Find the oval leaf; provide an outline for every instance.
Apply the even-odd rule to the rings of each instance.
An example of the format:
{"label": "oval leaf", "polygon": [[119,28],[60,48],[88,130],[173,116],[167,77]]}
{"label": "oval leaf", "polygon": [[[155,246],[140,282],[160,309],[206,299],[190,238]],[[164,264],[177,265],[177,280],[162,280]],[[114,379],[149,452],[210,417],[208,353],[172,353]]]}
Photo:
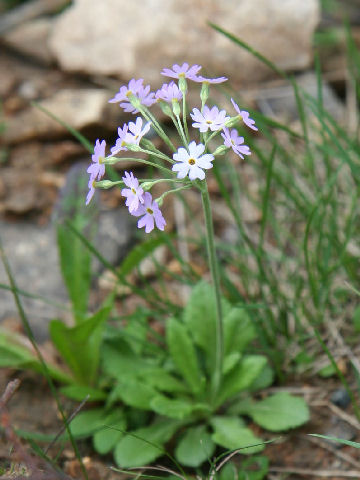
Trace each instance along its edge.
{"label": "oval leaf", "polygon": [[267,398],[259,402],[254,403],[248,411],[248,413],[253,419],[257,423],[265,429],[275,432],[297,427],[303,424],[309,420],[309,409],[304,399],[292,396],[286,393],[278,393]]}
{"label": "oval leaf", "polygon": [[214,429],[214,433],[212,436],[213,441],[224,448],[232,450],[239,449],[243,449],[240,453],[248,455],[259,452],[265,447],[261,444],[262,440],[254,435],[254,434],[250,429],[245,427],[242,421],[237,417],[215,417],[210,421]]}
{"label": "oval leaf", "polygon": [[198,467],[205,461],[210,459],[213,454],[215,449],[215,445],[211,438],[211,436],[207,431],[206,426],[203,425],[187,429],[177,446],[175,452],[175,456],[180,464],[190,467]]}
{"label": "oval leaf", "polygon": [[156,422],[148,427],[139,429],[125,435],[115,447],[114,456],[116,462],[119,467],[124,468],[139,466],[143,466],[152,462],[165,453],[163,447],[164,443],[168,441],[181,425],[181,421],[171,420],[167,418]]}

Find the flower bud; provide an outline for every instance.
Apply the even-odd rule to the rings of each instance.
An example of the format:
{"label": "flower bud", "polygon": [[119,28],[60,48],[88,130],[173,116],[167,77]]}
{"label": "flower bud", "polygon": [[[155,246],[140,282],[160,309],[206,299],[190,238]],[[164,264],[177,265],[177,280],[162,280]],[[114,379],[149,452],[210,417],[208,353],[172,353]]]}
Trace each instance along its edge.
{"label": "flower bud", "polygon": [[224,145],[220,145],[213,153],[214,156],[218,156],[223,155],[226,153],[229,148],[230,147],[228,147]]}

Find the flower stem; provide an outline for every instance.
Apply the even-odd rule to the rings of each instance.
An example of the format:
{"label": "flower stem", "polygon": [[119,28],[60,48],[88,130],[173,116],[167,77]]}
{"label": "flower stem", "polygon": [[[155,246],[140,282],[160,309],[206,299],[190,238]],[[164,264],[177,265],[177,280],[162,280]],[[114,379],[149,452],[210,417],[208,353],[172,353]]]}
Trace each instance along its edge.
{"label": "flower stem", "polygon": [[215,367],[212,380],[212,399],[214,400],[221,384],[223,363],[224,347],[224,341],[223,324],[221,300],[220,282],[217,258],[216,255],[213,224],[210,200],[207,184],[205,179],[198,183],[202,186],[200,186],[206,229],[207,252],[212,279],[216,306],[216,346]]}

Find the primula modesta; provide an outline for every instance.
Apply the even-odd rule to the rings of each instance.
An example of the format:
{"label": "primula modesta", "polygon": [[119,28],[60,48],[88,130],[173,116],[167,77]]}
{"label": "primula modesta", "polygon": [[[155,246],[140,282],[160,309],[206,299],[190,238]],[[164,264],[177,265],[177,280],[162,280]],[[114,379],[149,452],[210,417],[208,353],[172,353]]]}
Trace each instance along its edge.
{"label": "primula modesta", "polygon": [[86,172],[90,173],[90,177],[94,179],[100,180],[104,176],[105,172],[105,165],[102,163],[105,157],[105,153],[106,143],[104,139],[100,142],[97,138],[94,149],[94,153],[92,156],[92,165],[91,163]]}
{"label": "primula modesta", "polygon": [[206,78],[200,75],[195,78],[192,78],[192,80],[199,83],[218,84],[222,83],[228,80],[228,78],[226,77],[210,78]]}
{"label": "primula modesta", "polygon": [[193,109],[193,113],[189,113],[194,122],[192,125],[195,128],[199,128],[200,132],[204,133],[210,129],[212,131],[216,131],[224,128],[225,124],[229,119],[226,115],[226,111],[224,110],[219,111],[218,107],[214,106],[210,109],[206,104],[203,108],[202,112],[196,108]]}
{"label": "primula modesta", "polygon": [[224,140],[224,144],[228,147],[234,149],[232,150],[244,160],[244,155],[250,155],[251,151],[247,145],[243,145],[244,141],[244,137],[238,135],[237,129],[232,129],[230,133],[229,128],[224,128],[224,133],[220,133]]}
{"label": "primula modesta", "polygon": [[111,154],[114,155],[121,151],[126,151],[127,149],[125,145],[127,143],[132,143],[133,135],[129,132],[128,131],[128,125],[124,124],[123,128],[119,127],[118,128],[118,137],[116,141],[116,145],[111,148]]}
{"label": "primula modesta", "polygon": [[121,190],[121,195],[127,198],[126,199],[125,205],[129,208],[129,212],[132,213],[137,209],[138,209],[139,205],[144,203],[144,191],[139,185],[138,179],[134,176],[132,172],[129,173],[125,171],[125,177],[122,178],[125,184],[129,188]]}
{"label": "primula modesta", "polygon": [[202,67],[198,65],[192,65],[190,68],[188,63],[183,63],[183,65],[181,66],[177,64],[172,65],[172,70],[165,67],[161,73],[161,74],[165,76],[178,79],[178,78],[182,77],[187,78],[191,80],[195,80],[196,82],[196,76]]}
{"label": "primula modesta", "polygon": [[142,128],[143,123],[143,119],[141,117],[137,117],[135,122],[129,122],[129,124],[124,124],[123,128],[119,127],[118,130],[118,137],[115,146],[111,148],[111,152],[113,155],[118,153],[118,152],[127,150],[126,144],[132,144],[139,145],[141,139],[150,129],[150,122],[146,123]]}
{"label": "primula modesta", "polygon": [[180,163],[173,164],[172,170],[177,172],[177,178],[184,178],[188,173],[190,181],[198,178],[202,180],[205,178],[205,173],[203,169],[209,169],[213,167],[212,162],[215,157],[211,154],[206,154],[202,155],[206,147],[202,144],[197,145],[195,141],[193,141],[188,145],[189,151],[187,151],[184,147],[180,147],[177,152],[173,154],[173,159]]}
{"label": "primula modesta", "polygon": [[131,133],[133,137],[132,141],[127,143],[133,143],[137,145],[139,145],[141,139],[145,134],[149,132],[150,128],[150,122],[146,123],[143,128],[143,120],[141,117],[137,117],[134,124],[134,122],[129,122],[128,127],[129,132]]}
{"label": "primula modesta", "polygon": [[244,123],[246,125],[251,129],[255,131],[258,131],[258,129],[255,125],[255,121],[249,117],[249,112],[248,112],[244,110],[240,110],[239,106],[237,105],[235,101],[231,98],[231,101],[237,113],[241,116]]}
{"label": "primula modesta", "polygon": [[138,222],[137,227],[141,228],[145,226],[145,232],[150,233],[154,228],[154,224],[158,229],[163,231],[166,224],[166,222],[164,218],[156,201],[153,201],[151,194],[149,192],[145,192],[143,197],[144,203],[140,205],[135,211],[131,212],[133,216],[143,216]]}
{"label": "primula modesta", "polygon": [[183,95],[182,93],[176,84],[173,81],[169,84],[163,84],[161,88],[155,94],[156,98],[163,100],[166,102],[170,103],[174,100],[180,101],[181,100]]}
{"label": "primula modesta", "polygon": [[109,103],[115,103],[120,102],[120,107],[124,109],[125,112],[132,113],[137,113],[140,111],[132,105],[128,97],[131,94],[135,95],[140,101],[142,105],[149,107],[154,104],[156,100],[153,92],[150,92],[150,85],[144,86],[143,83],[143,79],[137,79],[139,80],[132,79],[127,86],[122,86],[119,90],[115,97],[109,100]]}

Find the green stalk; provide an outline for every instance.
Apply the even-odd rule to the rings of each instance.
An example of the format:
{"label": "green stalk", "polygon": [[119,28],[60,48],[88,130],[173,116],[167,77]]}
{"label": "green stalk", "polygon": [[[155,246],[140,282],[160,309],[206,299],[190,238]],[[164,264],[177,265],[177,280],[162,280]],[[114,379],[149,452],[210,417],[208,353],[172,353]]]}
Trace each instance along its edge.
{"label": "green stalk", "polygon": [[216,305],[216,346],[215,367],[212,380],[212,398],[214,400],[219,390],[221,384],[223,363],[224,347],[224,341],[223,324],[221,300],[220,281],[215,245],[214,236],[213,222],[209,194],[206,180],[200,181],[200,187],[206,228],[206,235],[208,259],[211,273]]}

